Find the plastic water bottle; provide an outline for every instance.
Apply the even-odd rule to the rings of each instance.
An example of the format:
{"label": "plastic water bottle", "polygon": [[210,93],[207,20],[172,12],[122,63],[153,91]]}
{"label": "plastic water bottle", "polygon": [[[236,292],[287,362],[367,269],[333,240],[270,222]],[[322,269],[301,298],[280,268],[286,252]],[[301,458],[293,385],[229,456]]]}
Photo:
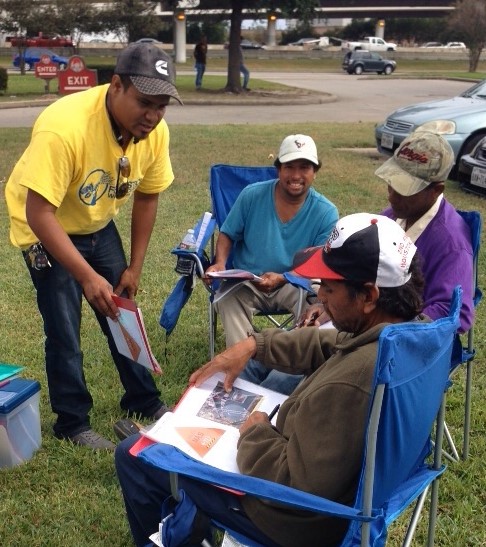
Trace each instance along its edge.
{"label": "plastic water bottle", "polygon": [[195,252],[196,250],[196,240],[193,229],[188,229],[188,230],[182,241],[179,246],[180,249],[183,249],[191,252]]}

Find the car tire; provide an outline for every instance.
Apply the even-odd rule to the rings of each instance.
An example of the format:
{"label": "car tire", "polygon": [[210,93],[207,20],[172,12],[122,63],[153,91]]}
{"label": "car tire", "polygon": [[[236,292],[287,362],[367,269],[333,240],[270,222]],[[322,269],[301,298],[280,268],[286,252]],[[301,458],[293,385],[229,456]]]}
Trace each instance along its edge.
{"label": "car tire", "polygon": [[66,64],[64,63],[59,63],[59,70],[65,70],[66,68]]}
{"label": "car tire", "polygon": [[357,65],[354,69],[354,74],[359,75],[361,75],[363,72],[363,66],[361,65]]}
{"label": "car tire", "polygon": [[478,133],[469,138],[464,144],[457,157],[457,160],[451,171],[450,176],[453,180],[457,180],[459,169],[459,165],[461,157],[467,154],[471,154],[472,151],[479,141],[486,137],[486,132],[481,132],[483,133]]}
{"label": "car tire", "polygon": [[391,65],[387,65],[386,67],[385,65],[384,71],[385,75],[390,75],[393,71],[393,67]]}

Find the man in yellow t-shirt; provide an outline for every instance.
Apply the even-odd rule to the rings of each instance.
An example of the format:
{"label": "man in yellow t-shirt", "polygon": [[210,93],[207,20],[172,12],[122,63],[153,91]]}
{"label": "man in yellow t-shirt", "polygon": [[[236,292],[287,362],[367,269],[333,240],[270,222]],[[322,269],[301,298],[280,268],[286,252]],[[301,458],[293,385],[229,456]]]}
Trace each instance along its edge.
{"label": "man in yellow t-shirt", "polygon": [[[125,391],[120,402],[123,412],[157,420],[167,409],[151,375],[146,369],[118,353],[105,317],[116,319],[120,313],[112,298],[113,293],[134,299],[138,289],[143,263],[156,216],[159,194],[171,184],[174,178],[169,153],[169,130],[163,118],[171,97],[182,103],[174,84],[175,74],[170,57],[154,44],[137,43],[129,46],[119,55],[111,83],[67,96],[46,108],[35,123],[29,145],[14,168],[6,187],[6,197],[10,219],[10,237],[13,244],[21,249],[37,293],[37,303],[44,322],[46,368],[51,405],[58,418],[53,429],[56,437],[96,449],[114,449],[114,444],[91,429],[89,415],[93,402],[84,379],[80,335],[82,294],[90,304],[107,339]],[[128,263],[113,219],[129,198],[133,199],[130,259]]]}

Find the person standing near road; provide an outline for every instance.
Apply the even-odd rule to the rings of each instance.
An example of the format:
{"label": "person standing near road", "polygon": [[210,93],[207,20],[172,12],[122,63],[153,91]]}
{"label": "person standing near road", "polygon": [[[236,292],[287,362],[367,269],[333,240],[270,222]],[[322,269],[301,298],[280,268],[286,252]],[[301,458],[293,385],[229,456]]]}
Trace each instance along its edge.
{"label": "person standing near road", "polygon": [[196,45],[193,53],[195,60],[196,77],[195,84],[196,90],[201,90],[203,76],[205,72],[207,55],[208,46],[207,45],[207,39],[205,35],[202,35],[199,41]]}
{"label": "person standing near road", "polygon": [[[37,302],[44,324],[46,369],[51,407],[58,417],[53,429],[56,437],[95,449],[114,449],[114,444],[91,429],[89,415],[93,402],[85,382],[80,337],[82,302],[83,293],[94,312],[108,343],[124,389],[120,404],[123,412],[157,420],[166,410],[152,376],[145,368],[118,353],[106,317],[116,320],[120,313],[112,298],[113,294],[134,298],[138,289],[144,260],[157,212],[159,194],[171,184],[174,178],[169,153],[169,130],[163,118],[171,97],[182,103],[174,84],[175,74],[171,59],[161,48],[149,43],[135,43],[123,50],[119,56],[111,83],[64,97],[45,109],[35,123],[29,145],[14,168],[6,186],[6,198],[10,219],[10,237],[13,244],[21,249],[37,294]],[[128,263],[113,218],[132,197],[130,259]]]}
{"label": "person standing near road", "polygon": [[240,72],[243,76],[243,82],[242,86],[243,90],[247,91],[251,91],[248,87],[249,80],[250,76],[250,71],[246,68],[244,59],[243,50],[241,44],[242,37],[240,35],[240,44],[239,48],[240,62]]}

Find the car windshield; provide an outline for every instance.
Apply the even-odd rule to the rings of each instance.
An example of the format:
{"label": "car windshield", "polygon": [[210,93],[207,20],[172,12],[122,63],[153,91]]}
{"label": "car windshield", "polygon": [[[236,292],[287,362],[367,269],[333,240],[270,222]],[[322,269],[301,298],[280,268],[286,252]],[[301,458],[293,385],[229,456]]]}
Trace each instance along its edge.
{"label": "car windshield", "polygon": [[459,96],[466,98],[475,98],[486,99],[486,80],[483,80],[465,91]]}

